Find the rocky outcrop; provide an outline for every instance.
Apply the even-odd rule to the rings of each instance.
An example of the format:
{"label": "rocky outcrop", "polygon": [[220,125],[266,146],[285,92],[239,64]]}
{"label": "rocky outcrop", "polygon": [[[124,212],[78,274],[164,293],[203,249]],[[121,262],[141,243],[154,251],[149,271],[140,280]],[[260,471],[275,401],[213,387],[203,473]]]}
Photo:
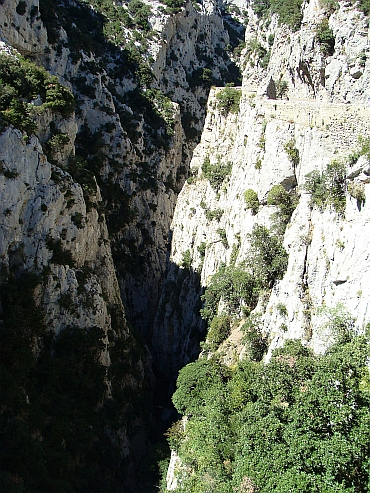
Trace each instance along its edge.
{"label": "rocky outcrop", "polygon": [[[246,60],[244,74],[244,85],[258,89],[260,95],[265,94],[271,79],[281,90],[281,82],[286,83],[286,90],[281,96],[297,100],[317,99],[323,101],[362,103],[366,102],[369,96],[367,53],[369,48],[368,29],[368,19],[364,14],[345,2],[340,2],[339,7],[334,13],[327,10],[317,1],[311,1],[304,4],[301,28],[295,32],[284,26],[279,26],[278,19],[275,15],[268,23],[260,19],[249,9],[249,21],[246,32]],[[329,53],[321,43],[317,33],[323,19],[328,19],[328,27],[331,31],[333,46]],[[263,47],[269,56],[268,66],[264,68],[255,47],[256,43]]]}
{"label": "rocky outcrop", "polygon": [[8,0],[3,0],[1,3],[2,12],[0,18],[0,35],[1,39],[24,55],[35,56],[42,54],[47,46],[47,32],[41,20],[39,9],[39,0],[26,0],[22,1]]}

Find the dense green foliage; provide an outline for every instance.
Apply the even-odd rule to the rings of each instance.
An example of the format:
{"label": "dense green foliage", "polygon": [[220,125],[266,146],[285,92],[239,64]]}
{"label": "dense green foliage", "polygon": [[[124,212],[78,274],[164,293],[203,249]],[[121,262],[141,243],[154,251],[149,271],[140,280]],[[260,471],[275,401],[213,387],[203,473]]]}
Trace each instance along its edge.
{"label": "dense green foliage", "polygon": [[246,204],[246,207],[251,210],[253,214],[257,214],[259,207],[259,203],[258,194],[252,189],[247,189],[244,193],[244,200]]}
{"label": "dense green foliage", "polygon": [[202,165],[202,171],[206,179],[210,181],[211,186],[217,191],[221,186],[225,179],[230,175],[232,167],[232,163],[228,162],[225,164],[219,160],[213,164],[211,163],[209,158],[206,156]]}
{"label": "dense green foliage", "polygon": [[246,271],[244,266],[227,266],[223,265],[213,277],[202,298],[204,302],[204,307],[201,311],[202,317],[210,322],[217,314],[219,302],[222,299],[224,310],[228,314],[236,316],[240,311],[242,305],[247,312],[254,308],[257,301],[260,287],[259,281]]}
{"label": "dense green foliage", "polygon": [[236,492],[281,493],[292,492],[365,493],[370,491],[369,475],[370,457],[370,386],[369,371],[366,365],[369,355],[369,342],[366,336],[356,336],[342,323],[344,330],[333,346],[322,356],[315,356],[298,341],[288,341],[284,348],[275,351],[269,364],[258,363],[245,359],[233,368],[226,368],[217,358],[201,359],[180,370],[173,401],[179,412],[190,417],[182,434],[177,436],[177,448],[183,464],[176,474],[181,478],[179,491],[188,493],[203,492],[225,493]]}
{"label": "dense green foliage", "polygon": [[282,185],[278,184],[279,185],[274,185],[268,194],[267,200],[267,204],[277,206],[279,210],[272,217],[275,229],[278,234],[284,234],[286,226],[289,222],[297,204],[297,198],[295,194],[287,192]]}
{"label": "dense green foliage", "polygon": [[[45,325],[41,309],[34,303],[34,290],[42,281],[41,275],[25,274],[10,278],[0,286],[1,319],[0,324],[0,391],[0,490],[9,493],[83,493],[90,492],[95,493],[119,491],[125,479],[127,465],[119,441],[112,438],[119,436],[121,428],[129,432],[132,408],[141,397],[136,387],[135,394],[126,382],[128,374],[134,372],[135,364],[129,359],[139,360],[136,345],[132,338],[126,339],[121,332],[119,309],[111,307],[111,313],[116,332],[109,335],[109,349],[112,364],[109,370],[101,363],[101,355],[107,345],[106,336],[100,327],[80,328],[73,326],[67,327],[57,335],[49,331]],[[107,375],[111,381],[110,395],[108,399]],[[65,308],[68,294],[59,301]],[[77,272],[77,279],[84,278],[83,272]]]}
{"label": "dense green foliage", "polygon": [[356,5],[367,15],[369,15],[370,11],[370,4],[369,0],[363,0],[355,1],[357,0],[352,0],[351,3]]}
{"label": "dense green foliage", "polygon": [[334,52],[335,40],[333,32],[329,25],[328,19],[324,18],[318,25],[316,29],[316,35],[317,39],[320,44],[320,48],[323,54],[328,55],[332,55]]}
{"label": "dense green foliage", "polygon": [[145,31],[150,31],[150,26],[148,22],[148,18],[151,13],[151,9],[148,4],[145,3],[140,0],[131,0],[128,5],[128,11],[131,15],[133,20],[133,24]]}
{"label": "dense green foliage", "polygon": [[252,361],[261,361],[266,353],[268,345],[267,344],[267,336],[263,332],[263,325],[261,321],[261,317],[259,314],[253,313],[246,320],[241,329],[244,334],[243,340],[245,345],[245,355]]}
{"label": "dense green foliage", "polygon": [[[67,118],[74,110],[74,98],[70,91],[59,83],[57,78],[49,75],[46,70],[27,60],[21,57],[10,56],[5,54],[0,54],[0,117],[3,124],[11,124],[20,129],[30,133],[36,131],[35,117],[35,111],[40,112],[45,108],[51,108],[53,111],[58,112]],[[38,96],[41,98],[42,105],[36,107],[29,103]]]}
{"label": "dense green foliage", "polygon": [[217,103],[217,107],[223,115],[227,115],[230,113],[238,113],[240,101],[242,94],[241,90],[235,88],[231,86],[227,86],[216,94]]}
{"label": "dense green foliage", "polygon": [[346,198],[345,194],[346,190],[346,169],[345,164],[337,161],[331,161],[322,173],[316,170],[306,175],[305,189],[312,195],[312,203],[321,208],[329,206],[333,207],[336,212],[343,213],[346,205]]}
{"label": "dense green foliage", "polygon": [[295,142],[292,138],[292,140],[290,140],[284,144],[284,149],[287,154],[289,158],[289,159],[294,167],[298,166],[300,158],[299,157],[299,150],[295,147]]}
{"label": "dense green foliage", "polygon": [[220,208],[216,208],[218,209],[210,210],[206,209],[205,212],[206,219],[210,221],[215,220],[220,221],[221,218],[224,213],[224,210]]}
{"label": "dense green foliage", "polygon": [[300,26],[302,19],[302,0],[296,0],[288,2],[285,0],[254,0],[252,5],[253,9],[258,16],[266,16],[270,14],[274,13],[278,14],[280,22],[285,24],[289,26],[294,30],[298,30]]}
{"label": "dense green foliage", "polygon": [[210,323],[208,332],[207,337],[207,342],[209,350],[216,350],[223,341],[229,336],[231,327],[232,318],[228,314],[222,313],[224,314],[214,316]]}
{"label": "dense green foliage", "polygon": [[264,226],[256,224],[253,228],[252,232],[249,236],[250,244],[249,256],[247,263],[253,275],[258,281],[263,288],[271,288],[273,284],[276,280],[281,279],[285,272],[288,262],[288,255],[283,246],[280,238],[272,233]]}
{"label": "dense green foliage", "polygon": [[251,38],[246,46],[247,50],[247,55],[248,59],[252,65],[256,63],[262,67],[266,69],[270,60],[270,56],[271,52],[264,47],[258,40],[257,36]]}
{"label": "dense green foliage", "polygon": [[349,157],[349,164],[352,165],[356,163],[358,159],[362,156],[366,156],[368,160],[369,158],[370,160],[370,137],[359,136],[358,140],[358,144],[354,150],[352,152]]}
{"label": "dense green foliage", "polygon": [[169,13],[178,13],[185,4],[185,0],[163,0],[162,3],[164,3],[167,7],[166,11]]}

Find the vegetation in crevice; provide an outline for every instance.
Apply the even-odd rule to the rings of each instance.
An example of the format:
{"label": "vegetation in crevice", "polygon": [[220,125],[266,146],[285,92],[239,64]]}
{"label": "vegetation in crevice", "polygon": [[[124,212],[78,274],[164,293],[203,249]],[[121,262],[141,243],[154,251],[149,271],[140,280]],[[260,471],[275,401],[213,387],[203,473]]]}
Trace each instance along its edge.
{"label": "vegetation in crevice", "polygon": [[271,50],[264,47],[260,42],[257,37],[251,38],[246,46],[246,51],[247,59],[253,67],[256,64],[260,66],[261,68],[266,69],[269,63]]}
{"label": "vegetation in crevice", "polygon": [[212,210],[206,209],[205,212],[206,219],[210,221],[215,220],[219,222],[224,213],[224,210],[220,208],[219,208]]}
{"label": "vegetation in crevice", "polygon": [[[233,262],[229,266],[221,265],[220,269],[212,277],[202,296],[203,306],[200,313],[203,319],[207,321],[209,329],[204,349],[214,350],[227,336],[233,320],[248,316],[256,306],[261,293],[271,288],[275,281],[282,278],[287,266],[288,255],[282,245],[280,238],[270,233],[268,229],[260,225],[255,225],[249,237],[250,247],[247,260],[237,265]],[[260,339],[261,347],[265,348]],[[255,339],[254,344],[258,345]]]}
{"label": "vegetation in crevice", "polygon": [[299,164],[300,159],[299,155],[299,151],[296,146],[295,140],[291,139],[284,144],[284,149],[287,154],[289,159],[295,169]]}
{"label": "vegetation in crevice", "polygon": [[288,193],[284,187],[280,184],[273,186],[269,192],[267,198],[267,205],[273,205],[278,207],[278,211],[272,214],[271,218],[272,220],[274,230],[277,234],[282,236],[285,232],[286,227],[289,222],[294,211],[298,203],[298,197],[293,189]]}
{"label": "vegetation in crevice", "polygon": [[204,176],[210,183],[212,187],[217,191],[219,190],[224,181],[228,178],[231,173],[232,167],[232,162],[222,163],[219,158],[216,163],[212,164],[210,161],[209,157],[206,157],[203,162],[202,167],[202,171]]}
{"label": "vegetation in crevice", "polygon": [[224,116],[227,116],[230,112],[235,114],[239,112],[240,101],[242,94],[241,90],[233,87],[232,85],[228,85],[223,89],[217,92],[216,97],[217,103],[217,107]]}
{"label": "vegetation in crevice", "polygon": [[270,15],[276,13],[279,17],[280,22],[289,26],[295,31],[299,29],[302,19],[302,0],[295,0],[292,2],[287,2],[283,0],[254,0],[252,7],[257,16],[266,18]]}
{"label": "vegetation in crevice", "polygon": [[333,55],[335,47],[335,38],[332,29],[330,28],[328,19],[324,18],[317,26],[316,31],[316,38],[320,45],[320,49],[323,54],[328,56]]}
{"label": "vegetation in crevice", "polygon": [[370,159],[370,139],[369,137],[359,136],[358,140],[358,144],[355,148],[350,154],[348,160],[349,160],[349,164],[350,166],[354,165],[361,156],[365,156],[368,159]]}
{"label": "vegetation in crevice", "polygon": [[305,188],[311,195],[312,204],[320,208],[329,207],[333,207],[336,212],[343,214],[345,209],[346,201],[346,168],[345,163],[339,161],[333,160],[321,173],[317,170],[313,171],[306,176]]}
{"label": "vegetation in crevice", "polygon": [[[60,84],[57,77],[49,75],[46,70],[32,62],[23,58],[24,57],[0,53],[0,126],[3,128],[10,124],[30,134],[35,132],[37,128],[36,121],[36,117],[46,108],[50,108],[53,112],[57,112],[66,117],[70,116],[74,110],[74,99],[69,89]],[[38,106],[34,106],[31,102],[38,98],[40,99]]]}
{"label": "vegetation in crevice", "polygon": [[258,194],[252,189],[247,189],[244,193],[244,199],[247,209],[251,210],[252,214],[255,215],[258,211],[260,203],[259,204]]}

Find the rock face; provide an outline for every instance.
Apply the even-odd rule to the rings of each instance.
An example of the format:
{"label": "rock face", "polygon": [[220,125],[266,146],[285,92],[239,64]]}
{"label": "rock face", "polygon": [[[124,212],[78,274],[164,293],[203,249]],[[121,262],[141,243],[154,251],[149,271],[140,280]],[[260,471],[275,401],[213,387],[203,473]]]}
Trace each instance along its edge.
{"label": "rock face", "polygon": [[[314,99],[318,100],[354,103],[366,102],[369,96],[367,64],[366,60],[368,49],[368,18],[346,2],[340,2],[338,10],[333,13],[326,11],[318,1],[311,1],[304,4],[302,24],[298,31],[293,32],[286,27],[279,26],[277,17],[274,16],[268,26],[258,19],[251,8],[249,12],[249,21],[246,31],[247,57],[244,74],[244,84],[257,90],[260,95],[265,94],[271,79],[279,85],[283,80],[287,83],[289,99],[301,100]],[[328,26],[331,30],[333,49],[328,53],[320,42],[317,32],[323,19],[328,19]],[[258,53],[253,47],[256,40],[269,54],[269,62],[267,67],[263,68]]]}
{"label": "rock face", "polygon": [[29,55],[33,56],[42,54],[47,44],[47,32],[41,20],[39,9],[39,0],[27,0],[19,2],[11,0],[4,0],[1,4],[2,11],[1,16],[0,30],[1,34],[1,39],[24,55]]}
{"label": "rock face", "polygon": [[[1,186],[2,194],[1,215],[4,219],[1,232],[1,252],[2,266],[10,270],[44,272],[49,271],[44,280],[46,288],[41,302],[45,309],[47,325],[57,333],[66,326],[76,324],[81,327],[96,325],[108,330],[110,322],[104,295],[114,304],[120,304],[119,291],[108,240],[108,234],[105,223],[99,220],[99,215],[95,208],[87,210],[81,186],[73,182],[70,175],[49,163],[36,136],[24,140],[20,131],[10,128],[0,136],[1,142],[0,158],[2,163]],[[60,260],[54,261],[57,244],[65,252],[70,252],[68,264]],[[90,269],[90,278],[85,279],[86,284],[77,281],[76,272],[83,267]],[[71,304],[77,306],[61,309],[59,304],[60,298],[68,294],[71,298]],[[96,205],[101,198],[98,190],[91,199]],[[88,297],[94,306],[94,311],[84,305]],[[81,290],[86,292],[81,298],[77,295]]]}
{"label": "rock face", "polygon": [[[358,139],[368,135],[370,113],[366,102],[370,88],[366,62],[362,62],[361,76],[353,77],[353,67],[367,49],[367,19],[352,7],[340,4],[340,9],[328,18],[335,40],[335,49],[331,56],[322,54],[315,32],[325,13],[314,1],[305,6],[302,28],[294,33],[273,19],[266,29],[252,11],[246,33],[245,66],[239,111],[226,114],[219,101],[220,88],[211,92],[201,141],[194,151],[191,163],[192,176],[179,195],[172,224],[172,240],[168,279],[169,289],[164,289],[155,327],[155,337],[161,338],[163,350],[171,360],[173,354],[178,354],[178,340],[187,341],[193,332],[203,334],[204,328],[199,318],[199,295],[223,263],[229,264],[231,259],[240,265],[249,255],[249,235],[256,223],[272,228],[276,206],[267,204],[268,194],[274,185],[280,184],[289,192],[298,193],[299,201],[284,235],[284,246],[289,256],[288,268],[282,280],[275,283],[267,298],[259,302],[255,310],[262,315],[264,330],[270,343],[268,355],[287,338],[300,338],[320,353],[332,340],[325,327],[335,309],[349,313],[356,318],[356,328],[361,331],[369,321],[366,288],[368,242],[365,231],[369,216],[366,198],[368,193],[368,157],[350,158],[360,146]],[[346,170],[346,208],[340,215],[332,208],[318,208],[305,189],[306,175],[316,170],[322,173],[332,161],[342,162]],[[202,166],[207,159],[220,167],[228,162],[232,165],[231,171],[217,191],[206,178]],[[265,69],[247,45],[254,36],[263,45],[272,33],[273,37],[270,61]],[[257,193],[260,205],[255,215],[247,206],[243,194],[249,188]],[[276,99],[276,81],[287,81],[282,99]],[[193,357],[185,342],[182,353],[185,363]],[[299,159],[294,163],[288,147],[298,150]],[[356,32],[358,43],[349,42],[351,29]],[[358,201],[354,189],[362,190],[362,200]],[[267,93],[271,83],[274,87],[272,96]],[[184,258],[190,259],[185,269]]]}

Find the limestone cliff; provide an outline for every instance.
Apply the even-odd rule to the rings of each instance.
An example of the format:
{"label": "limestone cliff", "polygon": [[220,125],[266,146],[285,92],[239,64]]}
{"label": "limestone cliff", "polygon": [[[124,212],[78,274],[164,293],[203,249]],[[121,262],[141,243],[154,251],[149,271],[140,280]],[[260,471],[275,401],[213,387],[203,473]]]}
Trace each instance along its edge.
{"label": "limestone cliff", "polygon": [[[200,296],[224,265],[248,266],[251,271],[251,242],[255,225],[262,225],[274,232],[283,210],[271,199],[271,191],[280,184],[295,203],[295,209],[284,231],[279,230],[288,258],[285,274],[261,293],[249,319],[256,320],[267,345],[264,360],[268,362],[274,349],[282,346],[287,339],[298,339],[317,353],[322,353],[333,343],[335,336],[329,327],[335,317],[353,322],[352,329],[361,334],[370,320],[367,287],[369,241],[366,232],[369,219],[369,154],[364,142],[368,139],[370,110],[368,103],[370,88],[368,57],[369,43],[368,18],[350,4],[340,2],[336,12],[326,10],[316,1],[304,3],[301,27],[295,31],[279,23],[277,16],[261,19],[248,7],[249,19],[246,31],[246,45],[241,59],[244,66],[242,86],[227,94],[218,87],[211,92],[208,102],[207,115],[201,140],[193,154],[190,177],[179,195],[172,224],[172,240],[168,275],[155,325],[155,335],[162,340],[162,351],[176,364],[173,354],[179,354],[178,340],[186,341],[180,353],[185,363],[194,357],[194,348],[186,343],[197,335],[206,339],[203,356],[216,352],[227,365],[245,357],[246,343],[241,328],[249,318],[241,298],[230,335],[215,349],[199,316]],[[320,204],[308,182],[313,175],[324,177],[331,165],[342,169],[341,207],[330,201],[330,186]],[[191,470],[190,461],[183,465],[181,457],[173,450],[167,476],[167,491],[178,491],[182,473],[186,477]],[[320,29],[324,24],[331,39],[330,47],[321,45]],[[220,299],[218,314],[225,312],[225,300]]]}
{"label": "limestone cliff", "polygon": [[[268,204],[268,195],[274,185],[282,185],[289,194],[298,194],[299,200],[285,233],[283,244],[290,257],[286,273],[261,300],[254,311],[262,315],[264,333],[268,336],[270,351],[288,338],[300,338],[319,352],[328,345],[330,338],[325,329],[326,319],[335,308],[347,311],[355,317],[357,330],[362,330],[369,321],[366,290],[367,264],[365,251],[368,247],[365,230],[368,219],[368,158],[356,152],[361,146],[357,139],[368,136],[370,112],[367,103],[370,92],[367,57],[368,43],[368,18],[353,7],[340,3],[339,9],[330,15],[315,1],[304,5],[302,27],[294,32],[273,17],[271,22],[258,18],[250,8],[243,62],[244,67],[243,84],[239,89],[240,104],[236,112],[225,111],[219,89],[212,90],[208,103],[208,110],[201,141],[194,151],[191,167],[192,178],[185,184],[178,200],[172,224],[172,240],[168,284],[176,289],[164,289],[154,334],[162,340],[162,351],[178,355],[178,340],[187,341],[194,332],[203,333],[204,327],[199,317],[199,295],[223,263],[242,264],[248,256],[251,232],[256,223],[272,228],[278,207]],[[323,172],[332,161],[342,162],[345,169],[345,208],[340,214],[331,207],[323,208],[315,206],[305,187],[306,176],[314,170]],[[221,168],[229,163],[230,171],[221,185],[215,188],[207,178],[204,166],[205,161]],[[333,38],[333,48],[330,54],[323,49],[318,38],[318,27],[324,18],[328,18]],[[258,210],[252,211],[245,202],[244,194],[247,189],[255,190],[259,201]],[[182,353],[185,361],[192,358],[185,342]],[[268,63],[262,61],[261,54],[269,52]],[[354,189],[361,190],[360,202]],[[167,343],[162,339],[167,333]]]}

